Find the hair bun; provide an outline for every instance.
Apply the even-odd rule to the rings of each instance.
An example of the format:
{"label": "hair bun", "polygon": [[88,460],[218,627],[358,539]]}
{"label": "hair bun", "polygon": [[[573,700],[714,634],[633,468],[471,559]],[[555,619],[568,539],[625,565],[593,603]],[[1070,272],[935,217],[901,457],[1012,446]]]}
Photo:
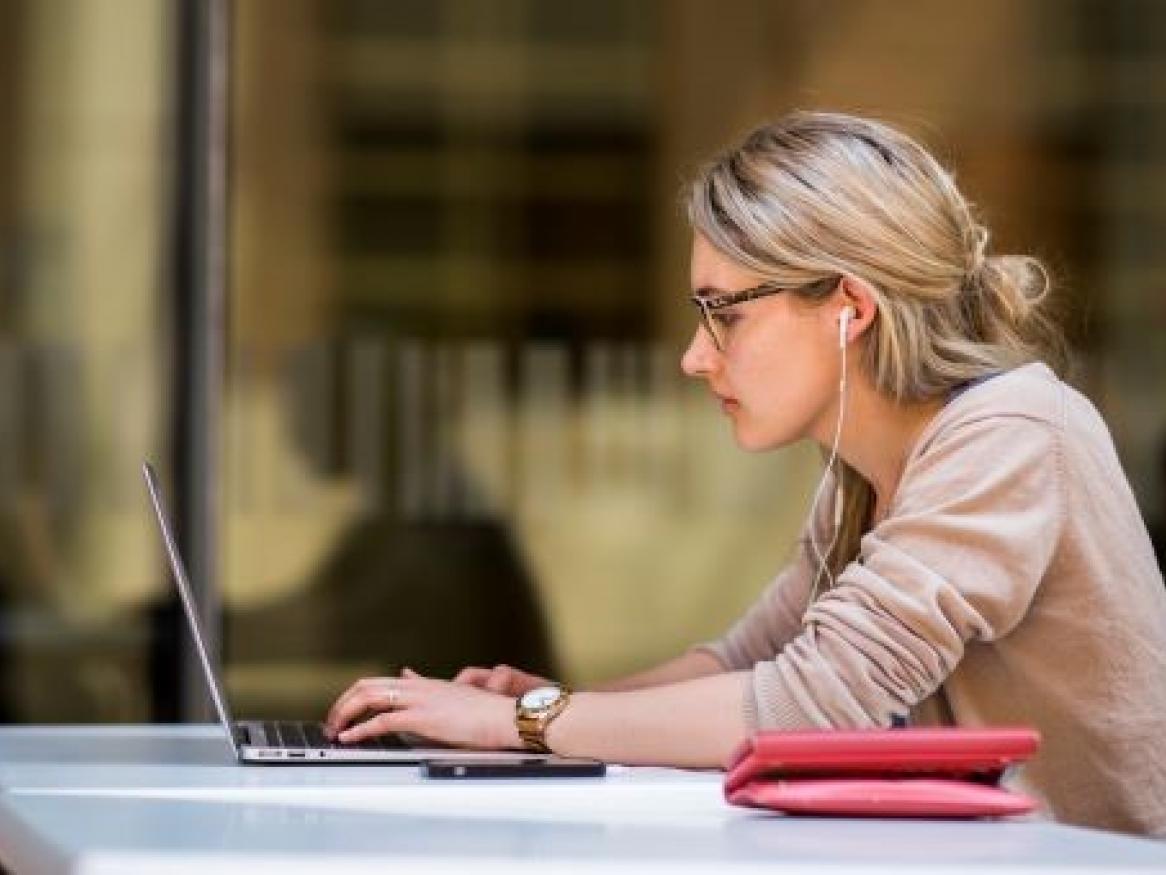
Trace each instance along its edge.
{"label": "hair bun", "polygon": [[1046,269],[1038,259],[1021,255],[1005,255],[985,257],[980,273],[980,285],[991,297],[998,310],[1014,325],[1023,325],[1040,306],[1051,290],[1051,279]]}

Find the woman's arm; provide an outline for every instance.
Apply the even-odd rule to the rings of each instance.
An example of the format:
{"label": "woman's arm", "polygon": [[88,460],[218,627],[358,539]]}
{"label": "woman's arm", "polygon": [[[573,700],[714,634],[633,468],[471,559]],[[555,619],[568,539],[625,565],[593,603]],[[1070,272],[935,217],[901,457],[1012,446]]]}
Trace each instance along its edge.
{"label": "woman's arm", "polygon": [[[549,726],[546,740],[555,753],[629,764],[712,768],[721,766],[749,732],[744,715],[744,699],[750,676],[748,672],[722,672],[708,676],[626,692],[581,692],[573,695],[566,709]],[[347,744],[390,732],[406,732],[452,746],[483,749],[522,749],[517,729],[514,698],[469,685],[411,675],[397,678],[367,678],[357,682],[337,700],[326,720],[327,734]]]}
{"label": "woman's arm", "polygon": [[[725,667],[711,653],[703,651],[691,651],[647,670],[589,687],[596,691],[624,691],[649,687],[701,677],[725,671]],[[492,668],[470,667],[461,670],[454,679],[455,683],[463,684],[510,696],[517,697],[534,688],[555,682],[504,664]],[[406,668],[401,675],[405,678],[412,673]]]}
{"label": "woman's arm", "polygon": [[695,679],[724,672],[726,669],[712,653],[702,650],[693,650],[646,670],[588,687],[589,690],[597,692],[620,692],[643,689]]}
{"label": "woman's arm", "polygon": [[581,692],[573,695],[566,709],[548,727],[546,738],[549,747],[558,755],[586,757],[634,765],[663,765],[699,768],[723,768],[731,753],[751,732],[745,720],[743,703],[751,673],[719,671],[715,674],[623,692]]}

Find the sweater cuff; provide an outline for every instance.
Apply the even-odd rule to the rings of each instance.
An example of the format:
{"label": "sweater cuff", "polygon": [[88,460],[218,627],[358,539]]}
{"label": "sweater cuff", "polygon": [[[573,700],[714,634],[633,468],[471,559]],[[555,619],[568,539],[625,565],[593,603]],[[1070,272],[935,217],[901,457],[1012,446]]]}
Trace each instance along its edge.
{"label": "sweater cuff", "polygon": [[758,712],[757,699],[755,691],[752,672],[744,685],[743,694],[743,712],[745,724],[751,734],[762,728]]}
{"label": "sweater cuff", "polygon": [[755,664],[746,692],[745,718],[751,729],[797,729],[814,728],[814,723],[798,705],[785,686],[773,660]]}

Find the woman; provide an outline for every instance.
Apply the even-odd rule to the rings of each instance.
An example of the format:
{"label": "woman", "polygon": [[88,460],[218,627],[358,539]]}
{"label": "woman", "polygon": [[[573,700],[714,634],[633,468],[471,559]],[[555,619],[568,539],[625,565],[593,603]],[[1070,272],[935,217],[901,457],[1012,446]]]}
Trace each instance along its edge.
{"label": "woman", "polygon": [[681,362],[686,374],[706,381],[743,448],[764,451],[810,437],[829,457],[797,557],[726,636],[644,673],[574,695],[515,669],[466,669],[451,683],[415,675],[361,680],[339,698],[327,721],[344,742],[399,729],[470,747],[541,749],[626,763],[719,766],[746,735],[758,728],[883,727],[896,724],[1033,725],[1043,734],[1043,748],[1023,776],[1059,820],[1133,832],[1166,833],[1166,589],[1106,427],[1090,403],[1054,375],[1061,343],[1048,311],[1049,280],[1034,259],[990,254],[987,235],[946,171],[917,143],[885,125],[839,114],[798,113],[756,130],[702,171],[689,192],[688,213],[694,232],[690,275],[701,322]]}

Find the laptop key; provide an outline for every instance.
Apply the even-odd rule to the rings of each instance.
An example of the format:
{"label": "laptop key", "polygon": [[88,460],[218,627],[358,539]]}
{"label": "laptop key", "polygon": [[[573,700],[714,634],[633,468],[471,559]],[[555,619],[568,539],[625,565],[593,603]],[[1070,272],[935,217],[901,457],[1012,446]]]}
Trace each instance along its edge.
{"label": "laptop key", "polygon": [[279,732],[281,741],[284,747],[295,749],[302,749],[308,746],[303,732],[299,724],[291,722],[281,722],[279,725]]}
{"label": "laptop key", "polygon": [[265,721],[262,723],[264,736],[269,746],[278,747],[282,745],[277,724],[270,721]]}
{"label": "laptop key", "polygon": [[344,744],[337,741],[330,741],[324,733],[322,724],[310,723],[304,723],[298,727],[302,732],[306,746],[313,748],[336,749],[383,750],[407,749],[410,745],[398,734],[392,733],[376,737],[360,742],[349,744]]}
{"label": "laptop key", "polygon": [[324,733],[322,725],[318,724],[305,724],[303,729],[308,745],[314,748],[331,748],[340,746],[329,739]]}

